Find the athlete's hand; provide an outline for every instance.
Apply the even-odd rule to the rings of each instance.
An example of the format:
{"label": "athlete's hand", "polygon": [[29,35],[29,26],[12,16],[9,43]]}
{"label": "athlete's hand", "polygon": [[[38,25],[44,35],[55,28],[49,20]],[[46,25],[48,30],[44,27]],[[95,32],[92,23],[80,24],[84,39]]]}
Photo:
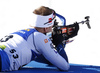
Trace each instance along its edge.
{"label": "athlete's hand", "polygon": [[52,36],[52,43],[57,47],[60,43],[61,45],[64,39],[62,35],[63,34],[59,34],[53,33]]}

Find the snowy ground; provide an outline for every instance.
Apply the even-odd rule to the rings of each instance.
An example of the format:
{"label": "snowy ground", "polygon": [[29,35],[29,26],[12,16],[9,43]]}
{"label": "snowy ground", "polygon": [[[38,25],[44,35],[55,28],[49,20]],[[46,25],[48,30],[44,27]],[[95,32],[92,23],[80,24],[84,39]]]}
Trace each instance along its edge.
{"label": "snowy ground", "polygon": [[36,8],[42,5],[51,7],[51,8],[55,9],[56,12],[61,14],[66,17],[67,24],[70,24],[76,21],[80,21],[85,19],[83,18],[86,16],[90,16],[90,22],[92,29],[88,29],[86,25],[80,25],[80,30],[77,37],[73,38],[75,40],[71,43],[66,45],[66,51],[69,57],[70,64],[71,63],[84,64],[95,65],[99,65],[100,67],[100,55],[99,51],[100,47],[99,45],[100,37],[99,33],[100,29],[99,30],[100,22],[100,7],[99,0],[58,0],[60,1],[56,0],[0,0],[0,37],[4,36],[5,35],[14,31],[29,27],[29,24],[32,24],[32,11]]}

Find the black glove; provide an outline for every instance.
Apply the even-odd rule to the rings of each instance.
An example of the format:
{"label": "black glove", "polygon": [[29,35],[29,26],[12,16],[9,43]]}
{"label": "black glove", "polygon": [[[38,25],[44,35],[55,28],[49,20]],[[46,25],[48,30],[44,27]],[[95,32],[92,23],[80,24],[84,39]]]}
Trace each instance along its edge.
{"label": "black glove", "polygon": [[58,44],[62,44],[62,42],[64,39],[62,35],[63,34],[58,34],[54,32],[52,34],[52,42],[57,48]]}

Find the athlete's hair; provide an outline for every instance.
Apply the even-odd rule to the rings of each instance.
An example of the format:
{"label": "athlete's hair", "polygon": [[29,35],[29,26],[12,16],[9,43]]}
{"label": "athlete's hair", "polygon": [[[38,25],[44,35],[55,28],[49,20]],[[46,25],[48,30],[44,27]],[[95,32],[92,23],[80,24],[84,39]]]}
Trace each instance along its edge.
{"label": "athlete's hair", "polygon": [[34,14],[40,15],[44,16],[52,14],[54,10],[49,8],[49,7],[42,6],[38,8],[33,11]]}

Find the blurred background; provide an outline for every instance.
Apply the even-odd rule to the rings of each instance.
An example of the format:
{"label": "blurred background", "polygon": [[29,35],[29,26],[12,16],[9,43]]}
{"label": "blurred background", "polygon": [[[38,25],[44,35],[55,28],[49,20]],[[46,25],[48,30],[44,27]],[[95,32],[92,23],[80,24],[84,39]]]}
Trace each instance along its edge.
{"label": "blurred background", "polygon": [[99,33],[100,29],[99,30],[100,22],[100,4],[99,0],[0,0],[0,38],[8,34],[21,29],[29,28],[29,25],[34,21],[32,15],[32,13],[34,10],[35,9],[43,5],[43,6],[47,6],[53,9],[58,13],[62,15],[66,18],[66,25],[72,24],[74,22],[79,22],[83,20],[85,16],[90,16],[90,21],[91,29],[88,29],[86,24],[82,25],[80,23],[80,29],[78,34],[79,35],[71,39],[75,40],[71,43],[67,44],[65,49],[67,54],[69,58],[69,62],[71,63],[80,64],[92,65],[96,65],[100,66],[100,46],[99,44],[100,40],[99,36],[100,37]]}

